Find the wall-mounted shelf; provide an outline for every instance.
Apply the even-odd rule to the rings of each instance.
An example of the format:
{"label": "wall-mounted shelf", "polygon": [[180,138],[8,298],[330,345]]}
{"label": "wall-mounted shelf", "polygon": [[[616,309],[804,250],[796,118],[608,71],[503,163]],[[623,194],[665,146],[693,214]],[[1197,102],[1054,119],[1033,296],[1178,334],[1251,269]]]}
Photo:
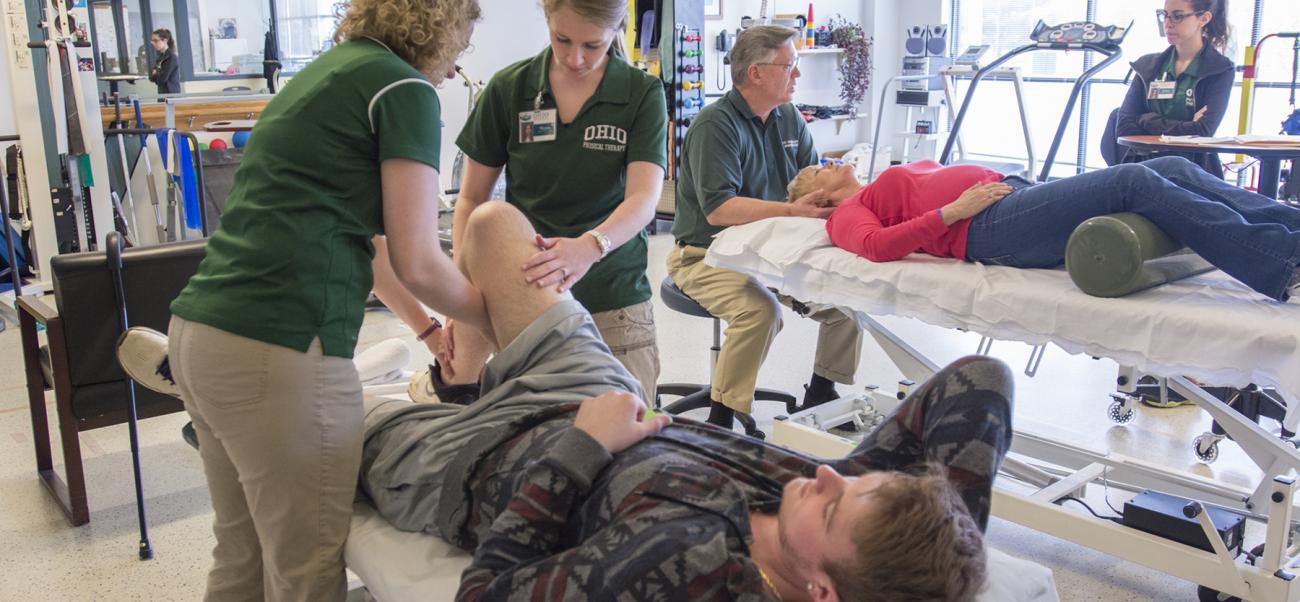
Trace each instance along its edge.
{"label": "wall-mounted shelf", "polygon": [[940,140],[947,133],[943,132],[938,132],[925,134],[905,131],[896,133],[897,136],[904,137],[914,138],[922,140]]}
{"label": "wall-mounted shelf", "polygon": [[859,113],[855,115],[836,115],[826,119],[815,119],[807,123],[828,122],[834,122],[836,127],[836,134],[839,135],[844,124],[848,121],[867,117],[867,113]]}
{"label": "wall-mounted shelf", "polygon": [[841,48],[814,48],[810,49],[801,49],[797,50],[797,55],[802,56],[810,55],[814,56],[821,55],[831,55],[835,56],[837,68],[842,63],[844,50]]}

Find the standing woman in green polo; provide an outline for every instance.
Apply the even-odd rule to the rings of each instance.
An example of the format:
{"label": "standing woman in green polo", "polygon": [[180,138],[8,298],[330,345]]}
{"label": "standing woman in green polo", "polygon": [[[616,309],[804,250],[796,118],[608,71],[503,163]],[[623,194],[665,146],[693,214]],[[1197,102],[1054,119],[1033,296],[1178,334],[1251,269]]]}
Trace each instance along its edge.
{"label": "standing woman in green polo", "polygon": [[[654,397],[659,361],[653,320],[650,284],[646,276],[647,237],[644,231],[660,198],[666,162],[667,115],[662,82],[626,62],[621,39],[628,10],[627,0],[542,0],[551,44],[536,56],[506,67],[492,78],[456,142],[467,158],[454,218],[453,249],[460,245],[470,213],[487,200],[500,172],[505,169],[506,201],[520,208],[540,234],[539,253],[522,266],[505,266],[540,287],[568,288],[588,310],[612,352],[640,382],[649,402]],[[473,337],[461,329],[454,331],[455,356],[471,364],[482,362]],[[477,366],[464,367],[458,358],[455,380],[470,383],[478,378]],[[445,365],[435,380],[448,382]]]}
{"label": "standing woman in green polo", "polygon": [[372,279],[373,237],[385,233],[394,273],[418,300],[470,325],[488,326],[481,295],[427,234],[436,229],[441,107],[433,85],[448,77],[480,14],[478,0],[352,0],[338,26],[335,47],[311,62],[269,103],[250,139],[219,230],[213,235],[198,271],[172,306],[169,355],[185,405],[194,422],[214,510],[216,545],[206,592],[207,600],[344,600],[346,583],[342,556],[359,469],[363,426],[361,386],[352,359]]}
{"label": "standing woman in green polo", "polygon": [[[1157,19],[1170,45],[1165,51],[1142,56],[1131,63],[1134,77],[1116,120],[1116,135],[1179,135],[1214,136],[1226,111],[1235,76],[1235,64],[1221,53],[1227,43],[1226,0],[1165,0],[1163,9],[1157,10]],[[1216,153],[1179,153],[1217,177],[1223,177],[1222,165]],[[1117,162],[1136,162],[1151,158],[1126,147],[1117,147]]]}

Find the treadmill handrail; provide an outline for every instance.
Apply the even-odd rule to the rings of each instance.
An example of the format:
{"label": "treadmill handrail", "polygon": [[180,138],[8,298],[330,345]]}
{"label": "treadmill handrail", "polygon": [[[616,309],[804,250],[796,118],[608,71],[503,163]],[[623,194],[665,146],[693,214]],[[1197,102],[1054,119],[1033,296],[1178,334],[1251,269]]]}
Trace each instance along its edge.
{"label": "treadmill handrail", "polygon": [[1038,180],[1040,182],[1046,182],[1056,154],[1059,149],[1065,129],[1068,124],[1076,102],[1083,87],[1093,76],[1113,63],[1122,55],[1122,51],[1117,48],[1112,52],[1098,51],[1108,55],[1106,59],[1084,72],[1076,81],[1067,100],[1063,115],[1044,161]]}
{"label": "treadmill handrail", "polygon": [[1060,145],[1061,137],[1072,113],[1075,102],[1082,88],[1094,75],[1115,62],[1122,54],[1122,49],[1116,44],[1091,42],[1079,43],[1034,42],[1012,50],[976,72],[972,79],[939,159],[940,164],[948,164],[956,137],[964,120],[976,87],[984,76],[1012,58],[1028,52],[1039,50],[1084,50],[1097,52],[1106,55],[1106,59],[1086,71],[1076,79],[1061,120],[1048,153],[1044,160],[1038,181],[1045,181]]}

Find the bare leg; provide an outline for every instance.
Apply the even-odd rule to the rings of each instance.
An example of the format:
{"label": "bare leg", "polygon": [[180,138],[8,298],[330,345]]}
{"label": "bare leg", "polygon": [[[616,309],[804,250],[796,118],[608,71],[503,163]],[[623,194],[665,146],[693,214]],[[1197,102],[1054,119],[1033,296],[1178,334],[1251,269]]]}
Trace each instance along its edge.
{"label": "bare leg", "polygon": [[450,366],[441,366],[440,376],[442,381],[448,385],[472,384],[478,382],[487,359],[495,350],[491,342],[479,331],[467,325],[456,323],[452,330],[454,355]]}
{"label": "bare leg", "polygon": [[569,292],[559,293],[553,287],[539,288],[526,282],[522,270],[523,263],[537,251],[534,241],[535,231],[521,212],[505,202],[489,202],[478,207],[470,216],[463,247],[457,254],[457,260],[461,268],[483,295],[493,330],[494,338],[500,348],[506,347],[517,335],[556,302],[573,298]]}

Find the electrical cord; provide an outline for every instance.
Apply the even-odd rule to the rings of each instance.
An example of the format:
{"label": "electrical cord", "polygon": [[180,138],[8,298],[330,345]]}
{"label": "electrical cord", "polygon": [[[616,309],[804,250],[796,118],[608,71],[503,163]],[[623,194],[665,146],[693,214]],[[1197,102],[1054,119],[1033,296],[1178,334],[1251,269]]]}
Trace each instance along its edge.
{"label": "electrical cord", "polygon": [[1107,476],[1108,466],[1103,468],[1102,480],[1103,486],[1103,498],[1109,508],[1118,515],[1122,516],[1123,512],[1115,508],[1109,499],[1109,487],[1108,489],[1109,482]]}
{"label": "electrical cord", "polygon": [[1111,517],[1103,516],[1094,511],[1089,504],[1088,504],[1081,499],[1071,496],[1067,496],[1059,499],[1058,502],[1072,501],[1077,503],[1082,506],[1095,517],[1102,520],[1107,520],[1118,524],[1122,524],[1122,521],[1120,517]]}
{"label": "electrical cord", "polygon": [[[719,91],[726,91],[727,69],[729,64],[728,53],[721,50],[716,51],[718,65],[715,83]],[[723,31],[721,35],[725,36],[727,32]]]}

